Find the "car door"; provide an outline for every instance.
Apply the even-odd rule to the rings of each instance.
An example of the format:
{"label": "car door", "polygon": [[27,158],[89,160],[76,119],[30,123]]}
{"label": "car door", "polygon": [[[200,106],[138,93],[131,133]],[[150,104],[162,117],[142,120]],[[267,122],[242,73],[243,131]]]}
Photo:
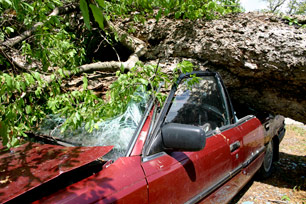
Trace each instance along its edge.
{"label": "car door", "polygon": [[[142,161],[142,166],[147,179],[149,191],[149,203],[193,203],[200,200],[218,187],[229,178],[232,167],[232,160],[228,137],[223,134],[222,127],[230,125],[228,110],[222,90],[217,78],[213,74],[204,72],[207,74],[200,74],[199,82],[192,85],[192,79],[187,77],[183,77],[178,87],[173,89],[162,111],[150,138],[145,147],[144,154]],[[161,139],[161,127],[168,123],[174,123],[194,125],[202,127],[206,133],[206,145],[202,150],[195,152],[178,152],[164,151]]]}

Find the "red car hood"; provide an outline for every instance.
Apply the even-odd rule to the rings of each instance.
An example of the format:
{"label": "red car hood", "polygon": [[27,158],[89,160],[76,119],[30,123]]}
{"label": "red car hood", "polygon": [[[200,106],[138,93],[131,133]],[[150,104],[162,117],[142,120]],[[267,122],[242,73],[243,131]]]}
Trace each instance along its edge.
{"label": "red car hood", "polygon": [[0,203],[6,202],[19,196],[63,174],[92,162],[108,153],[114,146],[92,147],[67,147],[45,144],[31,143],[27,143],[16,148],[14,148],[9,151],[4,152],[5,148],[0,145]]}

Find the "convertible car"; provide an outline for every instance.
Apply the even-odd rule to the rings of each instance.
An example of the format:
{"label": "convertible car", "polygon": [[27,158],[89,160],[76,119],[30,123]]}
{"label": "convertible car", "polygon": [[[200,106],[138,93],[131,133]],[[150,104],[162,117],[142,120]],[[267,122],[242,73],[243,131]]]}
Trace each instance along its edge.
{"label": "convertible car", "polygon": [[[57,124],[52,124],[52,137],[43,142],[37,143],[30,142],[5,152],[2,146],[0,156],[0,203],[153,203],[228,203],[252,177],[257,172],[263,179],[271,174],[274,161],[278,159],[278,147],[285,133],[284,120],[282,116],[259,118],[253,115],[247,115],[239,118],[239,108],[235,112],[228,93],[218,73],[206,71],[187,74],[182,74],[171,90],[162,108],[157,103],[154,97],[139,94],[141,101],[131,102],[124,114],[99,124],[99,129],[87,134],[78,132],[61,134],[56,129]],[[191,83],[192,76],[197,76],[198,83]],[[42,128],[41,131],[49,131]]]}

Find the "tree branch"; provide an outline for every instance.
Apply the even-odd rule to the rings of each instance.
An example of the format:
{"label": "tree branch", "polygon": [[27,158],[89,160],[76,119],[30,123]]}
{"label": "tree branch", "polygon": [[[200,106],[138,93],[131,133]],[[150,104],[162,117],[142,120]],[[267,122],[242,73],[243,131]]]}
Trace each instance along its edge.
{"label": "tree branch", "polygon": [[48,19],[44,22],[37,22],[31,29],[26,31],[19,35],[9,39],[5,41],[0,44],[0,49],[3,50],[8,49],[6,48],[12,47],[17,44],[26,39],[26,38],[31,36],[36,29],[40,26],[44,25],[44,23],[48,21],[52,16],[55,16],[71,12],[77,8],[77,4],[69,4],[62,7],[58,7],[53,10],[48,16]]}
{"label": "tree branch", "polygon": [[[82,65],[78,69],[78,73],[98,71],[103,71],[114,72],[118,70],[122,67],[129,70],[139,61],[139,57],[143,56],[147,52],[147,47],[145,42],[129,34],[121,29],[117,26],[112,23],[105,18],[105,31],[110,33],[114,38],[117,37],[122,44],[133,52],[130,56],[127,61],[123,62],[118,61],[98,62]],[[37,22],[30,30],[26,31],[20,35],[10,39],[0,44],[0,49],[6,49],[7,47],[11,47],[15,45],[28,37],[30,37],[37,28],[44,24],[41,22]],[[61,7],[53,10],[48,16],[55,16],[68,11],[70,7],[66,8],[67,7]],[[24,70],[28,70],[31,66],[25,63],[24,64],[14,60],[14,64],[20,68]],[[47,75],[41,75],[47,82],[51,82],[51,78]],[[70,71],[65,71],[65,76],[70,76],[75,73]]]}
{"label": "tree branch", "polygon": [[284,4],[286,0],[277,0],[279,1],[275,2],[277,4],[272,6],[272,2],[270,6],[271,7],[271,11],[274,13],[278,8]]}

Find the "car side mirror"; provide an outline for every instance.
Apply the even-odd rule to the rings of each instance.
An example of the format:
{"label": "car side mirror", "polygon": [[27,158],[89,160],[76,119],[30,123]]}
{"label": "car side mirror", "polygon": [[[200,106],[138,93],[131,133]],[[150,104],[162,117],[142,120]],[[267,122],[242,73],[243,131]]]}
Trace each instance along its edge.
{"label": "car side mirror", "polygon": [[196,126],[183,124],[173,123],[168,123],[162,127],[161,132],[163,144],[166,150],[179,151],[198,151],[203,149],[205,145],[206,141],[206,136],[204,130],[201,128]]}

